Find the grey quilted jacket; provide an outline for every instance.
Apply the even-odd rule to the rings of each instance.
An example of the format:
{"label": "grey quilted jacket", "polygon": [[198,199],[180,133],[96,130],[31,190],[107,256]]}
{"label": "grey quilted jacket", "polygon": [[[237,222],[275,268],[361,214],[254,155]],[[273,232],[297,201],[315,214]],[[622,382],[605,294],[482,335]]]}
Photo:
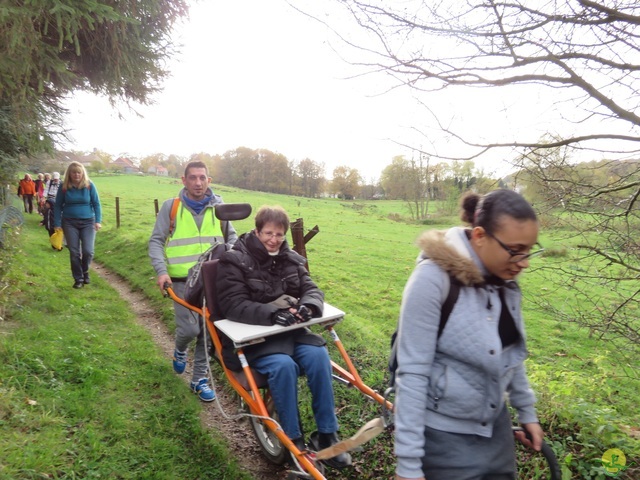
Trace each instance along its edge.
{"label": "grey quilted jacket", "polygon": [[[398,365],[396,381],[395,425],[395,452],[398,458],[397,474],[414,479],[421,476],[421,459],[424,455],[424,426],[448,432],[491,437],[494,422],[504,405],[506,395],[517,411],[521,423],[538,422],[534,408],[535,398],[526,376],[524,361],[527,356],[524,327],[520,308],[521,292],[516,281],[507,281],[503,287],[484,283],[488,273],[473,250],[462,227],[449,230],[425,232],[419,240],[422,251],[419,261],[405,288],[401,309],[398,340]],[[504,298],[520,336],[517,342],[503,349],[498,330],[501,308],[499,288],[504,289]],[[448,293],[450,274],[463,284],[441,337],[437,338],[441,306]]]}

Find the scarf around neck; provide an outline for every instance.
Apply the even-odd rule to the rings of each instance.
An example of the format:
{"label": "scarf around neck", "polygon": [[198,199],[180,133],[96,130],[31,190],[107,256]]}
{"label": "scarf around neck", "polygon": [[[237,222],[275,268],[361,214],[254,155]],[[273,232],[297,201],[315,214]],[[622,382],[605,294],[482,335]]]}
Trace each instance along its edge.
{"label": "scarf around neck", "polygon": [[183,196],[183,199],[187,206],[191,209],[197,214],[200,214],[205,207],[210,203],[212,197],[211,193],[207,192],[202,200],[192,200],[186,195]]}

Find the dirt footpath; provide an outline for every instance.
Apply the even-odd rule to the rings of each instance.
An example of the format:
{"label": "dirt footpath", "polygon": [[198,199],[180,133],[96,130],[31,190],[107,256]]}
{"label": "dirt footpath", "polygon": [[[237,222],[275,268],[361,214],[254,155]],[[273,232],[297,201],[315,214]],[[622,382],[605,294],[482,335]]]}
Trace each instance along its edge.
{"label": "dirt footpath", "polygon": [[[204,406],[202,417],[202,423],[209,430],[214,430],[224,435],[239,464],[255,478],[261,480],[278,480],[286,478],[286,472],[284,468],[276,466],[268,462],[262,454],[249,423],[245,421],[230,420],[224,417],[220,411],[217,402],[213,402]],[[159,318],[158,314],[151,309],[142,295],[132,291],[128,284],[120,277],[95,262],[93,266],[94,271],[106,280],[130,305],[137,318],[138,323],[147,329],[155,342],[163,352],[167,360],[167,369],[171,368],[171,359],[174,349],[174,343],[173,336]],[[235,398],[222,388],[218,386],[215,390],[221,407],[227,414],[231,416],[237,413],[237,404]],[[191,364],[188,364],[186,373],[181,376],[187,385],[189,381]]]}

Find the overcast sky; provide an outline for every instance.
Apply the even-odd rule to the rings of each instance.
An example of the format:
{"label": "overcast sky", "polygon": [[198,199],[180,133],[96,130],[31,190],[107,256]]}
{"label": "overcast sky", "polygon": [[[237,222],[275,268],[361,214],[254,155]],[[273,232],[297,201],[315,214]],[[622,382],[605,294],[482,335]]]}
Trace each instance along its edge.
{"label": "overcast sky", "polygon": [[[324,25],[292,9],[285,0],[204,0],[193,4],[189,21],[177,27],[175,38],[182,51],[169,65],[172,72],[151,107],[138,107],[143,119],[121,107],[122,121],[106,100],[81,92],[68,105],[71,111],[68,124],[73,140],[63,148],[87,151],[97,148],[115,156],[124,155],[139,157],[159,153],[187,156],[200,152],[220,154],[238,147],[263,148],[283,154],[290,160],[310,159],[326,164],[325,174],[330,179],[335,166],[346,165],[356,168],[366,181],[375,180],[396,155],[413,156],[415,151],[399,145],[410,145],[444,153],[451,146],[438,133],[433,119],[408,90],[396,89],[388,93],[389,79],[382,74],[360,75],[363,70],[349,64],[340,57],[358,60],[353,50],[347,50]],[[428,107],[438,111],[441,121],[481,140],[498,135],[503,139],[511,139],[518,132],[525,131],[533,142],[550,129],[550,108],[557,104],[547,93],[533,87],[528,91],[521,89],[470,90],[452,89],[428,97]],[[475,163],[488,174],[506,172],[513,153],[503,151]],[[354,37],[359,35],[357,27],[344,28],[344,19],[337,14],[315,11],[329,24]],[[300,3],[308,8],[326,9],[334,2]]]}
{"label": "overcast sky", "polygon": [[325,164],[327,177],[337,165],[348,165],[358,169],[366,180],[377,177],[395,154],[412,154],[388,139],[400,139],[408,130],[408,93],[377,94],[384,90],[382,77],[347,78],[359,72],[341,59],[333,49],[336,43],[325,27],[294,10],[283,0],[208,1],[193,4],[188,24],[179,26],[175,36],[183,51],[171,64],[172,76],[165,82],[163,91],[154,97],[155,105],[137,109],[144,117],[139,119],[125,108],[119,110],[126,117],[122,121],[106,100],[84,93],[79,94],[68,104],[71,111],[68,124],[73,139],[65,148],[88,151],[97,148],[113,155],[127,154],[139,157],[159,152],[186,156],[200,151],[218,155],[237,147],[264,148],[283,154],[291,160],[311,159]]}

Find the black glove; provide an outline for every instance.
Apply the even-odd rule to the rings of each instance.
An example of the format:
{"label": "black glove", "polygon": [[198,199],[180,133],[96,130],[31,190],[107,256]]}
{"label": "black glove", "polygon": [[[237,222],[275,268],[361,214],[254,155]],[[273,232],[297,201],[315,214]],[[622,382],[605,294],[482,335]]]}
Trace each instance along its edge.
{"label": "black glove", "polygon": [[297,314],[301,317],[303,322],[307,322],[307,321],[311,320],[312,316],[313,316],[312,311],[308,306],[304,305],[299,305],[295,308],[297,308]]}
{"label": "black glove", "polygon": [[294,324],[298,321],[297,317],[293,314],[288,310],[279,310],[273,314],[272,320],[274,324],[277,324],[283,326],[289,326]]}

